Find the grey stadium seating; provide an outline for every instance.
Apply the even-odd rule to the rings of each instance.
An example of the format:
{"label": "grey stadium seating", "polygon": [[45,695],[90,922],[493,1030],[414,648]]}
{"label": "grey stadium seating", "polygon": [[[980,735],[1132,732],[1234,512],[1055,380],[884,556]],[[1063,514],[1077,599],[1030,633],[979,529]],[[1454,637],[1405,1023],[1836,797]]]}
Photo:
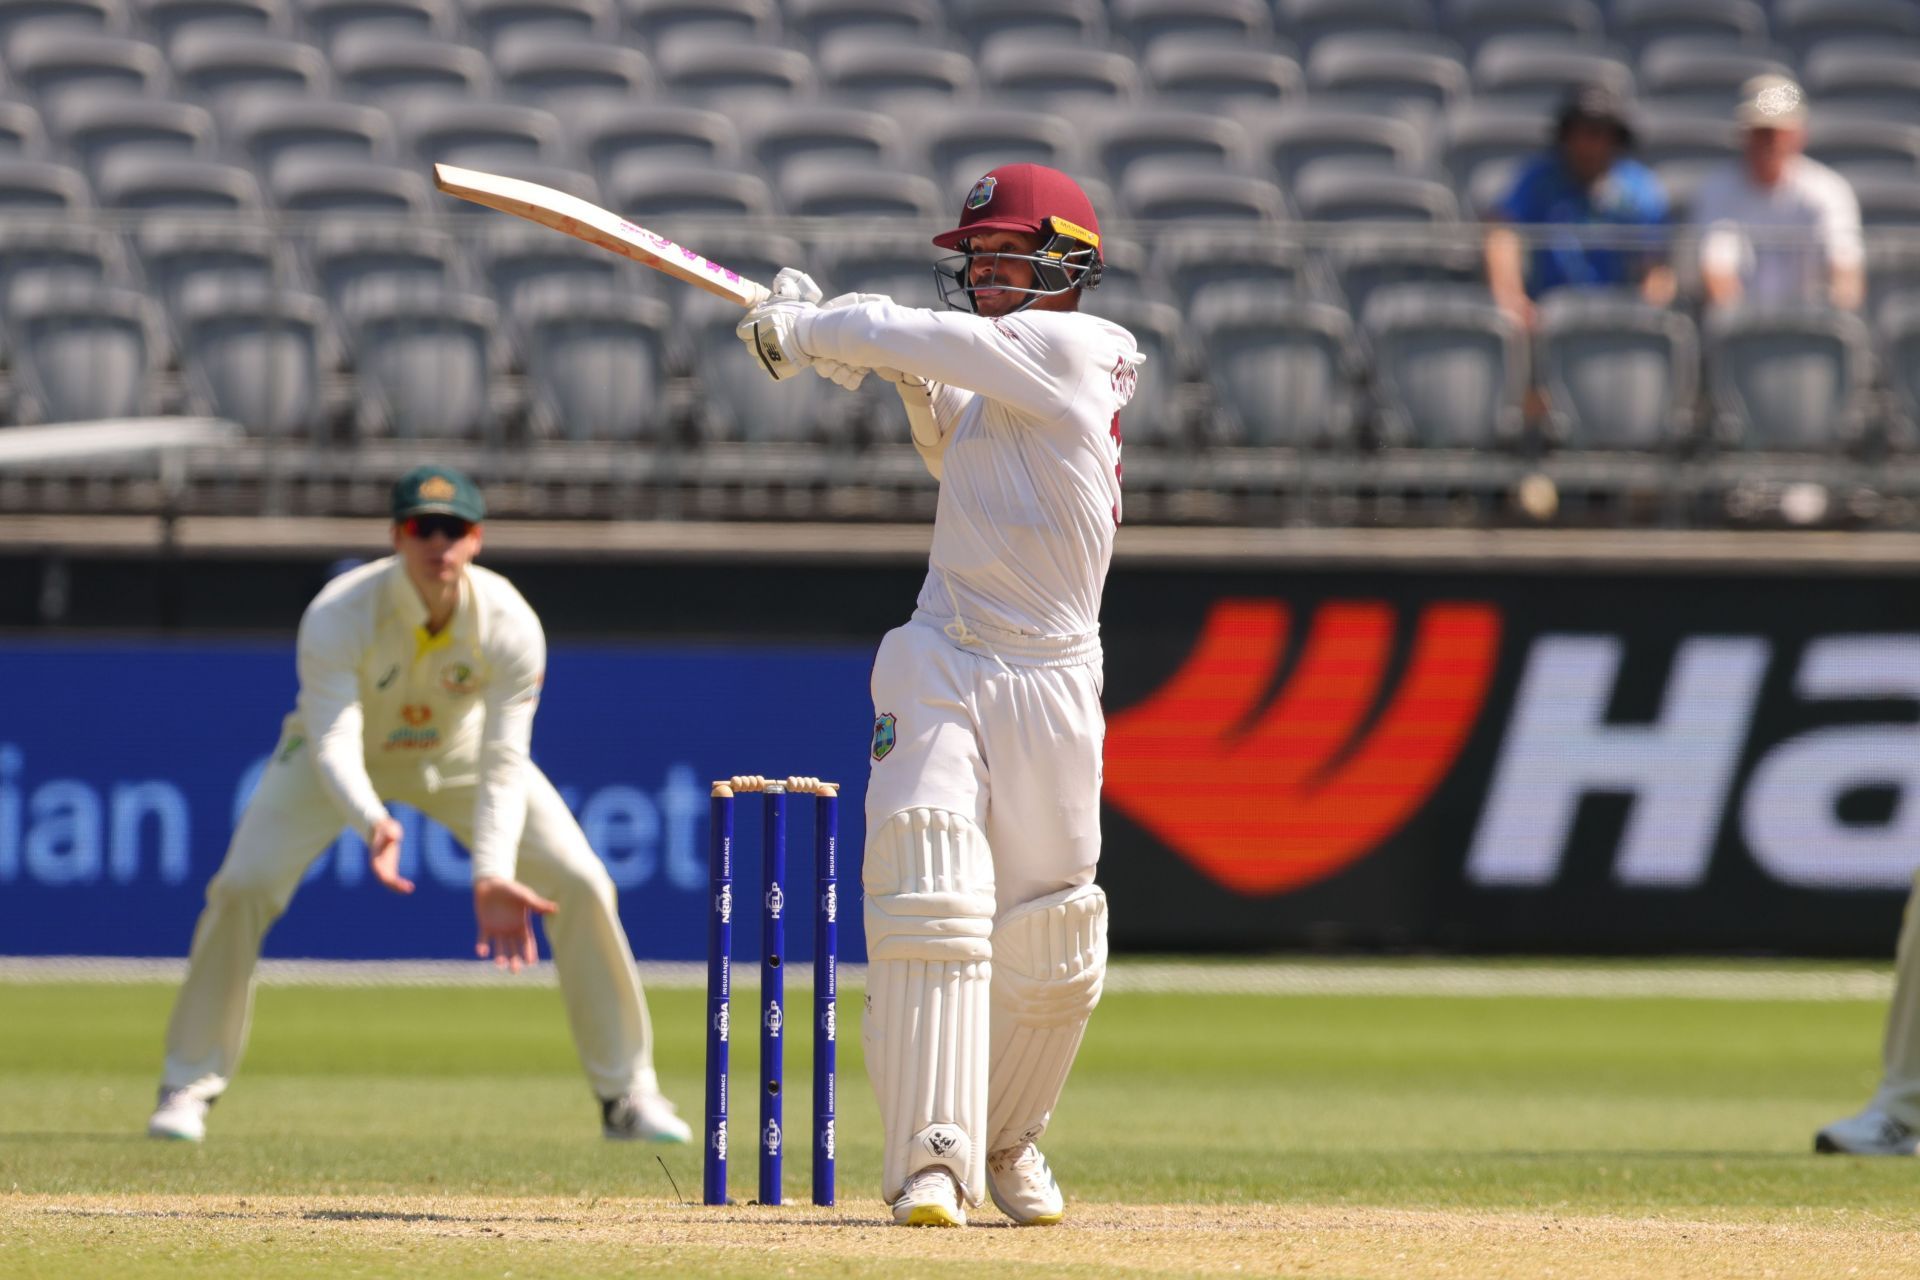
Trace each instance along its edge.
{"label": "grey stadium seating", "polygon": [[1636,90],[1634,72],[1622,54],[1560,38],[1519,35],[1489,38],[1474,57],[1473,76],[1476,92],[1514,105],[1525,105],[1547,112],[1557,107],[1572,89],[1591,84],[1605,85],[1622,98],[1631,98]]}
{"label": "grey stadium seating", "polygon": [[0,312],[9,312],[16,292],[29,295],[104,287],[129,287],[133,282],[119,237],[102,229],[69,220],[49,221],[8,219],[0,223]]}
{"label": "grey stadium seating", "polygon": [[1170,110],[1162,108],[1140,108],[1118,114],[1100,127],[1090,142],[1093,155],[1112,183],[1121,183],[1132,166],[1145,160],[1175,162],[1210,170],[1245,171],[1252,163],[1252,150],[1246,130],[1236,122],[1207,113]]}
{"label": "grey stadium seating", "polygon": [[1272,295],[1310,296],[1324,291],[1325,286],[1316,281],[1306,251],[1298,243],[1258,232],[1213,231],[1175,228],[1160,237],[1156,272],[1167,281],[1173,300],[1189,313],[1201,300],[1217,292],[1244,285],[1255,286]]}
{"label": "grey stadium seating", "polygon": [[1269,106],[1302,95],[1304,74],[1297,60],[1284,53],[1267,49],[1223,46],[1211,38],[1168,37],[1156,41],[1143,60],[1148,83],[1157,96],[1172,105],[1220,109],[1234,105]]}
{"label": "grey stadium seating", "polygon": [[1748,79],[1765,73],[1792,77],[1794,67],[1765,50],[1676,38],[1656,42],[1645,50],[1639,62],[1640,91],[1650,99],[1657,99],[1661,110],[1680,108],[1729,116],[1738,98],[1740,88]]}
{"label": "grey stadium seating", "polygon": [[978,48],[996,36],[1015,36],[1023,39],[1082,44],[1104,44],[1108,38],[1106,7],[1101,0],[950,0],[949,20],[957,34]]}
{"label": "grey stadium seating", "polygon": [[307,255],[313,280],[335,314],[352,323],[369,303],[397,288],[411,290],[457,290],[466,284],[464,258],[453,237],[444,231],[402,221],[341,219],[320,223],[309,237]]}
{"label": "grey stadium seating", "polygon": [[184,298],[197,285],[214,280],[225,286],[262,289],[303,287],[306,281],[285,238],[264,226],[233,226],[192,218],[148,219],[134,236],[147,287],[157,297],[179,336]]}
{"label": "grey stadium seating", "polygon": [[1372,34],[1329,37],[1318,42],[1306,64],[1309,90],[1373,102],[1388,108],[1407,106],[1441,109],[1469,97],[1472,83],[1466,66],[1453,50],[1437,47],[1430,41]]}
{"label": "grey stadium seating", "polygon": [[110,156],[134,153],[211,157],[215,152],[214,118],[205,108],[187,103],[116,97],[78,99],[63,104],[53,114],[54,132],[60,143],[87,171],[97,174]]}
{"label": "grey stadium seating", "polygon": [[263,174],[271,174],[278,163],[292,156],[330,156],[369,160],[391,160],[398,153],[392,123],[386,112],[363,104],[292,97],[271,96],[245,99],[222,110],[223,133],[230,147]]}
{"label": "grey stadium seating", "polygon": [[1159,41],[1169,37],[1189,38],[1196,37],[1220,43],[1265,44],[1272,36],[1272,12],[1265,0],[1111,0],[1111,21],[1118,35],[1131,42],[1137,50],[1148,50]]}
{"label": "grey stadium seating", "polygon": [[293,31],[294,21],[286,0],[134,0],[140,29],[162,46],[170,46],[173,40],[184,32],[205,29],[232,29],[284,35]]}
{"label": "grey stadium seating", "polygon": [[1716,429],[1723,440],[1754,450],[1826,452],[1858,436],[1863,424],[1864,398],[1872,368],[1867,326],[1856,316],[1828,309],[1793,307],[1740,309],[1708,316],[1703,334],[1708,393],[1716,416]]}
{"label": "grey stadium seating", "polygon": [[1018,35],[1002,35],[990,39],[979,54],[983,83],[989,90],[1052,102],[1085,98],[1101,103],[1126,103],[1135,98],[1140,90],[1139,68],[1131,57],[1112,50],[1072,47],[1033,41]]}
{"label": "grey stadium seating", "polygon": [[794,217],[935,219],[945,212],[950,202],[929,179],[868,163],[823,157],[796,161],[786,168],[778,184],[781,205]]}
{"label": "grey stadium seating", "polygon": [[1309,100],[1274,110],[1242,114],[1260,159],[1271,166],[1283,184],[1290,187],[1303,167],[1312,162],[1335,159],[1352,164],[1395,168],[1408,172],[1420,172],[1426,169],[1426,141],[1422,127],[1406,117],[1365,110],[1348,104]]}
{"label": "grey stadium seating", "polygon": [[841,99],[868,105],[895,105],[927,100],[939,104],[973,94],[978,76],[973,58],[957,50],[887,36],[853,32],[828,39],[815,52],[824,91]]}
{"label": "grey stadium seating", "polygon": [[126,94],[161,96],[171,87],[171,76],[161,49],[144,41],[86,30],[32,26],[17,30],[6,41],[5,60],[14,84],[51,104],[59,99],[87,95]]}
{"label": "grey stadium seating", "polygon": [[1389,171],[1354,168],[1323,161],[1305,167],[1297,177],[1292,190],[1293,201],[1302,220],[1324,222],[1383,222],[1450,223],[1458,219],[1458,206],[1451,188],[1442,182]]}
{"label": "grey stadium seating", "polygon": [[736,217],[771,216],[778,208],[772,190],[763,178],[731,169],[702,169],[641,155],[628,157],[612,165],[603,187],[610,205],[637,219],[700,216]]}
{"label": "grey stadium seating", "polygon": [[924,150],[924,166],[930,175],[956,191],[966,190],[979,176],[1005,163],[1040,163],[1070,171],[1083,167],[1082,143],[1071,122],[1060,116],[1009,108],[964,105],[918,117],[910,135]]}
{"label": "grey stadium seating", "polygon": [[526,370],[533,390],[535,431],[545,437],[629,442],[660,439],[668,426],[666,385],[668,376],[669,312],[664,302],[616,290],[583,289],[563,280],[547,280],[520,296],[510,316],[525,353]]}
{"label": "grey stadium seating", "polygon": [[202,97],[223,99],[270,94],[325,95],[333,79],[327,59],[316,47],[276,36],[247,31],[191,30],[180,36],[171,47],[170,59],[181,84]]}
{"label": "grey stadium seating", "polygon": [[260,211],[265,203],[258,183],[250,169],[214,161],[149,153],[114,155],[104,162],[95,186],[102,206],[123,210],[210,213],[240,213]]}
{"label": "grey stadium seating", "polygon": [[1528,380],[1528,351],[1524,340],[1500,309],[1456,291],[1404,284],[1375,291],[1362,312],[1362,326],[1370,352],[1383,436],[1395,444],[1460,449],[1483,449],[1516,440],[1521,426],[1521,399]]}
{"label": "grey stadium seating", "polygon": [[[1447,112],[1435,125],[1435,146],[1440,164],[1454,184],[1455,191],[1463,197],[1482,184],[1498,187],[1502,195],[1516,165],[1548,148],[1549,132],[1537,110],[1470,103]],[[1475,212],[1485,212],[1484,206],[1468,202]],[[1480,175],[1497,172],[1498,182]]]}
{"label": "grey stadium seating", "polygon": [[182,340],[182,362],[191,399],[199,411],[245,424],[253,433],[267,436],[314,435],[334,412],[321,389],[325,372],[337,363],[324,303],[316,297],[283,287],[261,287],[256,283],[215,279],[198,281],[188,288],[176,312]]}
{"label": "grey stadium seating", "polygon": [[310,38],[329,50],[337,49],[342,38],[368,33],[454,39],[460,30],[460,20],[452,0],[299,0],[301,26]]}
{"label": "grey stadium seating", "polygon": [[1214,396],[1214,437],[1227,444],[1303,448],[1343,443],[1356,425],[1355,383],[1359,362],[1349,315],[1343,308],[1323,302],[1279,296],[1254,284],[1215,290],[1196,302],[1190,318],[1196,339],[1207,353],[1206,372]]}
{"label": "grey stadium seating", "polygon": [[500,220],[496,223],[482,223],[475,236],[474,273],[509,315],[518,312],[521,296],[546,282],[589,290],[622,288],[629,292],[643,292],[648,280],[619,259],[571,237],[554,236],[536,225]]}
{"label": "grey stadium seating", "polygon": [[1595,0],[1448,0],[1443,27],[1448,37],[1460,43],[1471,56],[1489,39],[1502,36],[1539,36],[1586,43],[1598,42],[1606,22]]}
{"label": "grey stadium seating", "polygon": [[923,40],[937,37],[945,26],[941,9],[933,0],[785,0],[784,6],[787,29],[808,41],[816,42],[846,33],[869,33]]}
{"label": "grey stadium seating", "polygon": [[30,103],[0,99],[0,156],[22,158],[43,158],[48,152],[48,141],[44,121],[39,111]]}
{"label": "grey stadium seating", "polygon": [[375,102],[394,103],[409,97],[457,96],[464,100],[490,97],[493,87],[492,67],[485,55],[478,50],[423,37],[375,30],[355,30],[336,39],[331,61],[338,83],[344,88]]}
{"label": "grey stadium seating", "polygon": [[1540,307],[1535,349],[1535,369],[1547,401],[1551,434],[1564,447],[1579,450],[1655,451],[1669,449],[1687,437],[1697,391],[1699,340],[1691,322],[1675,311],[1650,306],[1629,293],[1561,289],[1548,294]]}
{"label": "grey stadium seating", "polygon": [[1359,32],[1423,33],[1433,31],[1435,14],[1430,0],[1276,0],[1279,31],[1293,39],[1302,50],[1310,53],[1314,45],[1325,36]]}
{"label": "grey stadium seating", "polygon": [[433,210],[432,194],[426,177],[418,168],[347,156],[301,155],[285,157],[276,165],[270,180],[274,205],[285,212],[305,214],[422,215]]}
{"label": "grey stadium seating", "polygon": [[795,104],[758,112],[742,112],[736,116],[745,149],[765,174],[777,180],[796,164],[827,159],[898,168],[903,160],[902,128],[889,114],[849,107]]}
{"label": "grey stadium seating", "polygon": [[502,42],[517,36],[612,41],[618,38],[620,19],[610,0],[463,0],[463,15],[467,31],[481,44],[498,50]]}
{"label": "grey stadium seating", "polygon": [[655,46],[655,65],[662,81],[677,95],[689,95],[730,105],[755,96],[780,101],[811,94],[814,86],[814,70],[810,58],[799,50],[678,34]]}
{"label": "grey stadium seating", "polygon": [[1910,446],[1920,437],[1920,295],[1909,294],[1895,298],[1883,311],[1876,325],[1883,367],[1887,374],[1894,417],[1904,442]]}
{"label": "grey stadium seating", "polygon": [[1773,19],[1776,38],[1803,55],[1824,41],[1838,39],[1877,41],[1920,38],[1920,8],[1906,0],[1776,0]]}
{"label": "grey stadium seating", "polygon": [[1278,186],[1259,177],[1197,171],[1177,161],[1146,160],[1134,165],[1120,189],[1121,204],[1135,217],[1157,221],[1237,221],[1274,222],[1287,220],[1286,202]]}
{"label": "grey stadium seating", "polygon": [[506,102],[478,102],[429,98],[402,103],[393,113],[405,152],[423,167],[438,161],[486,170],[518,162],[542,163],[557,160],[565,154],[565,133],[557,116],[529,105]]}
{"label": "grey stadium seating", "polygon": [[519,33],[506,36],[495,45],[493,59],[501,90],[571,117],[581,104],[604,99],[618,101],[651,95],[656,84],[652,65],[641,51],[610,42]]}
{"label": "grey stadium seating", "polygon": [[500,425],[501,407],[495,396],[495,380],[506,364],[497,308],[485,297],[451,291],[399,289],[387,296],[367,298],[354,320],[355,363],[361,391],[362,431],[401,438],[494,438]]}
{"label": "grey stadium seating", "polygon": [[781,26],[778,7],[773,0],[622,0],[623,16],[628,27],[650,44],[677,35],[720,36],[743,40],[771,40],[780,36]]}
{"label": "grey stadium seating", "polygon": [[123,33],[130,28],[129,16],[122,0],[0,0],[0,44],[6,43],[16,31],[29,24],[39,29],[58,28]]}
{"label": "grey stadium seating", "polygon": [[1820,45],[1801,62],[1803,84],[1820,109],[1838,108],[1920,123],[1920,41],[1887,40],[1864,45],[1844,40]]}
{"label": "grey stadium seating", "polygon": [[615,164],[631,159],[645,159],[657,162],[729,167],[740,162],[741,148],[738,133],[731,119],[716,111],[656,102],[625,102],[609,101],[582,113],[571,128],[577,150],[604,180]]}
{"label": "grey stadium seating", "polygon": [[84,210],[92,206],[92,189],[83,173],[67,166],[49,161],[28,159],[0,159],[0,212],[15,216],[26,213],[52,213]]}
{"label": "grey stadium seating", "polygon": [[1754,0],[1614,0],[1610,24],[1611,35],[1637,54],[1660,40],[1683,38],[1764,49],[1768,35],[1768,13]]}
{"label": "grey stadium seating", "polygon": [[153,373],[167,360],[164,338],[152,301],[142,292],[110,288],[78,289],[64,283],[46,282],[13,292],[7,324],[17,386],[23,402],[22,418],[44,422],[80,421],[138,416],[155,408],[150,391]]}

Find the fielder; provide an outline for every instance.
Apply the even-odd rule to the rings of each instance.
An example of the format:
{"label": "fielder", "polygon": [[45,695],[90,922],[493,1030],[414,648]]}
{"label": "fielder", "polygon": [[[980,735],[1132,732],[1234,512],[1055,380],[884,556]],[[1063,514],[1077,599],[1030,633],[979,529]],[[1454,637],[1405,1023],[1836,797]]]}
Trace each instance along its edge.
{"label": "fielder", "polygon": [[513,971],[537,959],[531,916],[542,914],[584,1072],[601,1101],[604,1136],[686,1143],[691,1131],[657,1089],[647,1006],[616,908],[613,883],[549,780],[529,761],[531,729],[545,669],[545,642],[539,619],[506,578],[471,563],[482,545],[483,498],[470,479],[450,469],[428,466],[407,473],[392,489],[393,555],[334,578],[308,606],[298,633],[299,698],[212,882],[192,942],[189,968],[169,1024],[159,1102],[147,1129],[153,1137],[201,1141],[209,1105],[224,1092],[239,1062],[248,1032],[253,974],[265,932],[286,907],[307,868],[346,825],[365,836],[375,877],[395,893],[413,892],[398,870],[403,829],[384,807],[388,799],[408,803],[447,826],[471,851],[478,955]]}
{"label": "fielder", "polygon": [[1907,904],[1896,954],[1896,981],[1883,1040],[1883,1077],[1874,1097],[1861,1112],[1834,1122],[1817,1132],[1813,1149],[1821,1154],[1892,1155],[1913,1156],[1920,1147],[1920,908],[1920,875],[1916,875],[1914,889]]}
{"label": "fielder", "polygon": [[903,308],[880,296],[848,295],[819,306],[820,291],[799,271],[782,271],[773,298],[752,309],[737,330],[766,372],[781,380],[806,367],[852,388],[872,369],[897,385],[916,445],[940,484],[931,563],[912,621],[884,637],[871,676],[875,714],[863,873],[869,965],[863,1040],[884,1126],[883,1193],[897,1224],[959,1226],[987,1194],[1017,1224],[1057,1223],[1064,1198],[1039,1148],[1101,989],[1107,956],[1105,895],[1092,883],[1100,849],[1099,805],[1104,727],[1098,612],[1121,508],[1119,412],[1132,395],[1143,358],[1127,331],[1077,310],[1102,270],[1097,219],[1085,193],[1062,172],[1021,163],[990,172],[970,190],[958,226],[933,242],[956,253],[937,268],[944,300],[971,313]]}

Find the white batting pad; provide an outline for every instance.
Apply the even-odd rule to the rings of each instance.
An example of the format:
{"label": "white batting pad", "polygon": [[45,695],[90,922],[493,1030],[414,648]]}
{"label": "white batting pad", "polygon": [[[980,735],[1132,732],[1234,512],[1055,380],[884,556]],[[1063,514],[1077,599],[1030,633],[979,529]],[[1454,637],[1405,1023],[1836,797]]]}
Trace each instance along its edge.
{"label": "white batting pad", "polygon": [[968,817],[943,810],[916,808],[894,814],[869,834],[863,869],[868,966],[863,1038],[868,1072],[876,1092],[883,1125],[883,1198],[891,1205],[912,1173],[936,1164],[952,1170],[968,1203],[978,1206],[984,1193],[991,933],[995,904],[992,862],[984,836]]}
{"label": "white batting pad", "polygon": [[989,1152],[1037,1140],[1044,1132],[1063,1089],[1091,1013],[1099,1001],[1108,956],[1106,899],[1102,889],[1090,884],[1051,894],[1009,910],[992,933],[994,968],[991,990],[991,1042]]}

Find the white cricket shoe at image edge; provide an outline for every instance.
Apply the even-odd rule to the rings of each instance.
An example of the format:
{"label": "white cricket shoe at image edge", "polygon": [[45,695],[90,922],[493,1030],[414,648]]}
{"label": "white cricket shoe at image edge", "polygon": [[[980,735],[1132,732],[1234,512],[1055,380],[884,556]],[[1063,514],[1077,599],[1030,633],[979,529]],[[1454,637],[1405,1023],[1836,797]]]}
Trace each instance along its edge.
{"label": "white cricket shoe at image edge", "polygon": [[945,1166],[930,1166],[908,1177],[901,1194],[892,1207],[895,1225],[907,1226],[959,1227],[966,1225],[966,1214],[960,1202],[958,1181]]}
{"label": "white cricket shoe at image edge", "polygon": [[987,1160],[989,1192],[993,1202],[1007,1217],[1022,1225],[1055,1225],[1064,1218],[1064,1197],[1046,1160],[1035,1144],[1029,1142],[990,1153]]}
{"label": "white cricket shoe at image edge", "polygon": [[211,1103],[188,1088],[169,1088],[162,1086],[158,1092],[158,1101],[147,1127],[148,1137],[178,1141],[200,1142],[205,1138],[206,1118]]}
{"label": "white cricket shoe at image edge", "polygon": [[687,1144],[693,1138],[690,1126],[678,1116],[672,1103],[661,1094],[633,1092],[618,1098],[602,1100],[603,1137],[618,1141],[646,1141],[670,1144]]}
{"label": "white cricket shoe at image edge", "polygon": [[1815,1153],[1883,1156],[1913,1156],[1920,1145],[1920,1134],[1903,1122],[1877,1109],[1870,1108],[1857,1114],[1832,1123],[1817,1132],[1814,1142]]}

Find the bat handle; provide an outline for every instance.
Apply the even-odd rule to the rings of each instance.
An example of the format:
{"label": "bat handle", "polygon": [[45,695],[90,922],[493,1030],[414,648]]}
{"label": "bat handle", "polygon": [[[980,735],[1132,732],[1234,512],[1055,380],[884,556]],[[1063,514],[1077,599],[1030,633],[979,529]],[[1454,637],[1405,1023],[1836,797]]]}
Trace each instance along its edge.
{"label": "bat handle", "polygon": [[752,290],[752,294],[743,305],[748,309],[766,300],[772,296],[771,291],[765,286],[755,282],[743,281],[743,283],[748,284]]}

